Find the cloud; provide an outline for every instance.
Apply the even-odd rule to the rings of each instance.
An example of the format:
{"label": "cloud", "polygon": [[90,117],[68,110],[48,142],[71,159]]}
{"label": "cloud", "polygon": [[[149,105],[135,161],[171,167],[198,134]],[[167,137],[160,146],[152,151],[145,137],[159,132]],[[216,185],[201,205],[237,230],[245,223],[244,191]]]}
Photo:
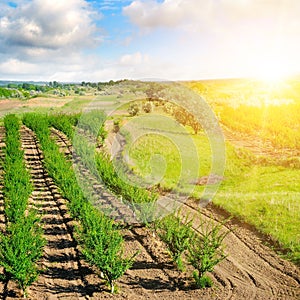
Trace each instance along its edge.
{"label": "cloud", "polygon": [[120,65],[122,66],[126,66],[139,65],[145,63],[146,63],[149,61],[149,57],[148,55],[144,55],[139,52],[137,52],[133,54],[126,54],[121,57],[120,61]]}
{"label": "cloud", "polygon": [[44,56],[48,54],[53,54],[53,51],[63,52],[67,53],[81,49],[87,46],[92,46],[96,41],[95,37],[96,27],[93,22],[93,14],[86,1],[80,0],[70,0],[66,1],[56,0],[33,0],[33,1],[21,3],[14,8],[6,9],[5,15],[0,18],[0,40],[1,46],[0,51],[3,53],[11,53],[13,48],[15,54],[20,58],[23,54],[27,57],[36,58],[40,55]]}
{"label": "cloud", "polygon": [[89,3],[83,0],[15,0],[13,6],[1,3],[0,8],[0,76],[3,78],[17,78],[21,79],[25,78],[39,80],[41,79],[52,78],[58,74],[66,74],[66,79],[71,77],[69,74],[81,73],[84,71],[88,74],[88,65],[92,66],[98,62],[97,58],[88,56],[85,51],[92,52],[95,47],[103,40],[99,28],[97,28],[96,21],[101,17],[101,13],[93,10]]}
{"label": "cloud", "polygon": [[[164,0],[159,2],[155,0],[136,0],[129,5],[123,8],[123,14],[129,18],[131,22],[141,28],[152,29],[159,27],[168,27],[172,28],[181,26],[190,25],[194,28],[207,29],[212,28],[217,30],[223,27],[227,28],[236,29],[235,26],[242,24],[248,24],[254,22],[264,20],[269,25],[276,24],[280,21],[289,20],[297,20],[300,9],[300,2],[296,0],[273,1],[269,0],[218,0]],[[296,24],[288,24],[294,28],[300,23],[296,22]]]}
{"label": "cloud", "polygon": [[28,63],[15,59],[8,59],[8,60],[1,63],[0,64],[0,68],[1,70],[5,70],[6,75],[8,76],[13,75],[17,73],[21,75],[38,72],[38,67],[34,64]]}
{"label": "cloud", "polygon": [[164,0],[135,0],[129,5],[123,8],[123,13],[145,36],[145,32],[151,38],[156,35],[164,36],[160,43],[162,48],[168,48],[170,53],[164,52],[166,62],[172,56],[173,65],[178,65],[181,70],[191,77],[195,77],[197,73],[219,76],[223,76],[227,72],[228,76],[235,76],[251,74],[272,64],[287,65],[290,70],[300,68],[299,54],[300,48],[300,21],[299,17],[300,7],[300,0],[283,0],[279,1],[265,0]]}
{"label": "cloud", "polygon": [[147,1],[133,1],[128,7],[124,7],[123,11],[124,15],[129,17],[132,23],[144,28],[153,28],[162,26],[165,27],[173,27],[178,25],[182,23],[186,20],[186,17],[195,17],[197,8],[199,1],[166,0],[161,3],[151,0]]}

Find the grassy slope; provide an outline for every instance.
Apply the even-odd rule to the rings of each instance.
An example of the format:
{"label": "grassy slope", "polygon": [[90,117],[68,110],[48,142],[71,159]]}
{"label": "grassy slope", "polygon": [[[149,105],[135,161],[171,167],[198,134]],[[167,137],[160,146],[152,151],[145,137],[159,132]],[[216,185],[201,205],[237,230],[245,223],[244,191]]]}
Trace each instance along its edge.
{"label": "grassy slope", "polygon": [[[300,193],[300,172],[296,169],[280,167],[271,164],[267,166],[258,164],[250,154],[240,156],[232,145],[227,144],[226,151],[227,159],[225,173],[225,178],[214,199],[214,203],[221,206],[230,212],[241,217],[248,222],[254,225],[263,232],[271,235],[285,247],[291,249],[291,258],[298,261],[300,254],[299,235],[300,221],[300,205],[299,201]],[[187,139],[192,139],[196,146],[199,157],[199,176],[208,175],[210,168],[210,150],[208,142],[205,136],[200,134],[187,136],[178,133],[178,125],[171,122],[167,131],[173,133],[166,135],[167,130],[148,134],[143,135],[132,144],[128,153],[131,166],[134,171],[140,175],[155,183],[155,179],[162,178],[162,185],[167,188],[179,187],[180,191],[187,191],[192,186],[188,183],[195,177],[191,176],[195,172],[188,174],[187,168],[192,170],[196,166],[195,156],[191,154],[190,148],[186,144]],[[163,125],[149,117],[141,118],[137,121],[142,125],[134,129],[142,131],[151,125],[161,129]],[[200,198],[203,187],[197,186],[192,194]],[[183,174],[183,181],[178,185],[181,169]],[[178,149],[174,144],[186,145]],[[182,166],[181,161],[185,161],[188,166]]]}

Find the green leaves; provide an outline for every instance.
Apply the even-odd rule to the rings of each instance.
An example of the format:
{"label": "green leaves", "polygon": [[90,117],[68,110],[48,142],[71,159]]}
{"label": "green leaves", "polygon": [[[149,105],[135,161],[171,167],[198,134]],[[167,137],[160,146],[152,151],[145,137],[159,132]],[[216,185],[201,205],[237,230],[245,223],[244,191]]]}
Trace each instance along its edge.
{"label": "green leaves", "polygon": [[[178,269],[182,271],[184,270],[184,263],[182,259],[183,254],[186,253],[187,260],[195,269],[193,273],[193,277],[197,287],[201,288],[210,287],[212,283],[211,279],[204,275],[208,272],[212,272],[215,266],[225,258],[226,256],[223,249],[223,240],[229,232],[228,230],[225,231],[222,227],[226,221],[226,220],[217,225],[213,220],[208,219],[207,221],[202,220],[199,227],[193,227],[193,218],[189,218],[188,215],[180,218],[180,210],[175,217],[175,215],[169,215],[161,220],[156,224],[159,237],[165,242],[173,260],[177,265]],[[203,218],[199,213],[196,219]]]}
{"label": "green leaves", "polygon": [[0,234],[0,265],[4,267],[6,276],[17,282],[26,296],[26,288],[38,277],[38,270],[36,264],[37,260],[41,257],[44,240],[42,236],[42,231],[38,224],[40,220],[33,211],[25,212],[27,209],[28,199],[33,189],[30,179],[30,175],[25,166],[23,154],[21,147],[19,128],[20,127],[19,120],[15,115],[7,115],[4,120],[6,132],[6,141],[4,171],[4,196],[5,212],[8,223],[5,234]]}
{"label": "green leaves", "polygon": [[211,219],[206,221],[202,221],[199,227],[200,235],[194,233],[193,241],[189,244],[188,251],[188,260],[195,269],[193,276],[198,287],[202,288],[207,286],[211,286],[211,281],[206,275],[205,277],[206,272],[212,272],[215,266],[220,262],[226,257],[223,247],[223,241],[226,236],[229,232],[228,230],[222,230],[222,226],[226,221],[221,222],[220,224],[216,224]]}
{"label": "green leaves", "polygon": [[4,267],[6,272],[11,279],[16,281],[21,289],[25,291],[27,286],[31,285],[36,279],[38,275],[38,269],[35,262],[42,256],[42,248],[45,242],[42,236],[42,231],[38,224],[39,220],[34,213],[30,213],[28,216],[21,219],[16,223],[12,223],[7,229],[7,234],[0,234],[0,265]]}
{"label": "green leaves", "polygon": [[[59,152],[59,148],[50,137],[50,132],[48,127],[50,123],[63,130],[66,130],[68,135],[71,135],[72,122],[68,124],[66,119],[60,124],[60,119],[52,116],[50,122],[48,122],[47,116],[30,114],[26,114],[23,121],[27,126],[34,130],[39,140],[43,150],[45,166],[49,174],[60,188],[63,196],[69,200],[69,208],[73,218],[77,219],[80,223],[77,233],[77,238],[82,247],[82,252],[88,261],[98,267],[111,287],[111,291],[114,292],[114,281],[123,275],[128,268],[132,265],[134,257],[128,258],[123,258],[123,238],[113,221],[100,212],[90,204],[84,195],[78,182],[71,162],[66,159],[63,154]],[[83,147],[81,151],[86,151],[84,155],[91,155],[90,148]],[[91,126],[91,130],[95,131],[95,126]]]}
{"label": "green leaves", "polygon": [[179,270],[184,271],[184,266],[182,260],[182,254],[187,250],[192,238],[194,235],[192,229],[192,225],[193,219],[188,220],[188,215],[183,221],[177,216],[173,215],[169,215],[163,219],[159,222],[158,221],[158,226],[160,229],[158,233],[160,238],[165,242],[168,248],[173,261],[175,261],[177,265]]}
{"label": "green leaves", "polygon": [[98,267],[104,275],[111,288],[111,292],[114,293],[114,284],[115,280],[122,276],[128,268],[132,266],[134,257],[128,258],[123,258],[123,238],[117,229],[116,229],[113,221],[101,213],[90,210],[82,222],[82,230],[79,232],[84,255],[88,261]]}

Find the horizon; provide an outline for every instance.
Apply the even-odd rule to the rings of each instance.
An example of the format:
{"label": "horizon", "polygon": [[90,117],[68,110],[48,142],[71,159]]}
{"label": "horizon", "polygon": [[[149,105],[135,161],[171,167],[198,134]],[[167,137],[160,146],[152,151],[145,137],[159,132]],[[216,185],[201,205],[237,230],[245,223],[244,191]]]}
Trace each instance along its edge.
{"label": "horizon", "polygon": [[276,3],[254,0],[236,2],[225,0],[218,1],[180,0],[135,0],[103,0],[99,1],[89,0],[19,0],[7,1],[0,1],[0,77],[4,80],[19,81],[98,82],[128,78],[129,80],[156,79],[171,81],[215,80],[233,78],[253,78],[265,80],[278,80],[300,74],[300,59],[298,54],[300,50],[300,22],[297,14],[300,10],[300,2],[296,0],[287,0]]}

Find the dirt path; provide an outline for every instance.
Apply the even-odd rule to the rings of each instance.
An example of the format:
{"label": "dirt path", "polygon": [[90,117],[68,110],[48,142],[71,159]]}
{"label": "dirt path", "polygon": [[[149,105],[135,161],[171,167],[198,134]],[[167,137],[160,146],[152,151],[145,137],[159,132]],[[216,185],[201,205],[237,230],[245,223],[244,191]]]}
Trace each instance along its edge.
{"label": "dirt path", "polygon": [[[141,249],[141,256],[138,256],[136,264],[120,281],[122,292],[120,299],[130,296],[130,299],[138,299],[150,297],[152,299],[257,299],[300,299],[300,271],[296,266],[282,259],[273,251],[264,244],[264,238],[254,231],[247,229],[248,225],[243,226],[234,219],[222,230],[234,230],[227,235],[225,242],[228,256],[221,264],[216,267],[212,277],[215,285],[213,289],[199,290],[193,290],[187,274],[180,274],[174,270],[162,244],[157,238],[153,237],[149,229],[135,227],[125,233],[127,251],[131,253],[137,249]],[[211,205],[201,211],[201,217],[216,220],[222,219],[223,215],[218,209]],[[56,131],[52,133],[56,136],[57,141],[68,153],[72,152],[71,146],[64,135]],[[196,203],[191,200],[183,205],[182,211],[183,215],[196,213],[197,207]],[[199,220],[197,215],[195,229]],[[92,178],[88,177],[89,182],[93,182]],[[161,269],[157,274],[157,268]]]}
{"label": "dirt path", "polygon": [[[215,268],[214,276],[232,288],[232,294],[229,299],[299,299],[300,295],[300,270],[294,265],[282,259],[272,250],[264,245],[264,237],[253,230],[248,229],[246,224],[242,224],[234,218],[223,230],[231,230],[225,239],[226,250],[228,257]],[[212,205],[208,205],[205,209],[201,208],[201,218],[219,221],[223,218],[223,213],[219,211]],[[185,215],[189,213],[190,215],[195,214],[198,208],[196,204],[193,200],[189,200],[182,208],[182,213]],[[199,219],[195,218],[195,228],[199,223]]]}

